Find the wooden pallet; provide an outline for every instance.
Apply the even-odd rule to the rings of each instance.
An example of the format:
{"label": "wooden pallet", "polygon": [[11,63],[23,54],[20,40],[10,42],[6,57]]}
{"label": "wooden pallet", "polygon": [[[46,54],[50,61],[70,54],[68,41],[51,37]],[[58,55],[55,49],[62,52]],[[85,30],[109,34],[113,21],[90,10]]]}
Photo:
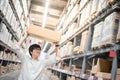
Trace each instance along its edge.
{"label": "wooden pallet", "polygon": [[101,46],[97,46],[95,47],[90,48],[93,50],[93,51],[99,49],[100,47]]}
{"label": "wooden pallet", "polygon": [[97,12],[94,12],[93,15],[92,13],[88,19],[88,21],[90,21],[95,18],[98,14],[100,12],[95,11]]}
{"label": "wooden pallet", "polygon": [[116,2],[117,0],[110,1],[108,0],[107,2],[107,6],[110,6]]}
{"label": "wooden pallet", "polygon": [[100,48],[104,48],[108,47],[113,46],[113,43],[107,43],[102,45],[101,44]]}
{"label": "wooden pallet", "polygon": [[120,43],[120,39],[117,39],[116,42],[119,43]]}

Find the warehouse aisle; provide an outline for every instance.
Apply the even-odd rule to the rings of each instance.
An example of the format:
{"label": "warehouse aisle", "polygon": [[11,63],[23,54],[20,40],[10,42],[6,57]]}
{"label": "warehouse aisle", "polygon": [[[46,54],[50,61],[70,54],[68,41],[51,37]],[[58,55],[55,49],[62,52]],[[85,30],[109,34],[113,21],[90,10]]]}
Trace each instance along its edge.
{"label": "warehouse aisle", "polygon": [[19,72],[21,71],[13,71],[15,72],[11,72],[1,76],[0,79],[1,80],[17,80],[17,79],[19,75]]}

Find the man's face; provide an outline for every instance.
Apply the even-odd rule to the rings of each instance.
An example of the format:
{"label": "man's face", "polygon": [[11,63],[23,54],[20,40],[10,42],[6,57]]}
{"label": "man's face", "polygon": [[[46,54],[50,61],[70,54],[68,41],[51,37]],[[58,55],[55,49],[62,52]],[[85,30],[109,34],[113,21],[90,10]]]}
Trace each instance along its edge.
{"label": "man's face", "polygon": [[37,59],[38,59],[39,56],[41,51],[39,48],[37,48],[33,50],[32,53],[32,58]]}

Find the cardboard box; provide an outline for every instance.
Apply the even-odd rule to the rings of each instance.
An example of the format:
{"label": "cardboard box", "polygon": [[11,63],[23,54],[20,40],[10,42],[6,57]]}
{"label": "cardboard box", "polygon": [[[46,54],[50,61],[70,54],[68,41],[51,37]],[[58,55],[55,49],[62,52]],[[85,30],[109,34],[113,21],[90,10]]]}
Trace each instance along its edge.
{"label": "cardboard box", "polygon": [[113,12],[113,13],[106,17],[104,22],[104,26],[102,32],[102,38],[101,42],[103,45],[106,44],[112,44],[116,42],[117,33],[118,29],[119,23],[120,14],[116,12]]}
{"label": "cardboard box", "polygon": [[28,34],[32,36],[40,38],[46,40],[53,42],[59,42],[61,37],[61,35],[55,31],[50,30],[39,27],[34,25],[30,25],[29,29],[28,30]]}
{"label": "cardboard box", "polygon": [[98,72],[105,72],[110,73],[111,72],[112,62],[101,58],[97,58],[99,59],[93,59],[92,68],[92,69],[91,73],[96,74]]}
{"label": "cardboard box", "polygon": [[119,22],[119,28],[118,26],[119,30],[118,28],[117,40],[119,40],[120,42],[120,19]]}
{"label": "cardboard box", "polygon": [[107,7],[107,0],[99,0],[98,4],[99,2],[98,7],[98,11],[101,11]]}
{"label": "cardboard box", "polygon": [[93,0],[92,3],[91,15],[92,14],[93,14],[97,12],[98,12],[98,8],[99,0]]}
{"label": "cardboard box", "polygon": [[110,79],[111,75],[111,73],[98,72],[97,73],[95,76],[102,78]]}
{"label": "cardboard box", "polygon": [[82,52],[84,52],[85,51],[88,38],[88,31],[86,31],[82,33],[81,44],[80,42],[80,47],[79,51]]}
{"label": "cardboard box", "polygon": [[102,31],[104,22],[103,21],[99,23],[94,26],[94,30],[92,42],[92,48],[100,46],[101,42],[100,43],[102,36]]}
{"label": "cardboard box", "polygon": [[120,68],[118,68],[117,71],[117,75],[120,75]]}
{"label": "cardboard box", "polygon": [[116,80],[120,80],[120,75],[116,75]]}

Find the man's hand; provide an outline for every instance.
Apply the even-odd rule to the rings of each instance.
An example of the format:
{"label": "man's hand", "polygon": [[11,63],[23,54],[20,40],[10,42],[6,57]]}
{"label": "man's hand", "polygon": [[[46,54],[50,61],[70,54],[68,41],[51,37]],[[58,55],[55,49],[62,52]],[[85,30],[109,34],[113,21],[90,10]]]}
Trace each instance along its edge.
{"label": "man's hand", "polygon": [[59,46],[59,42],[54,42],[56,49],[56,57],[60,57],[60,53]]}
{"label": "man's hand", "polygon": [[55,47],[59,47],[59,42],[54,42],[55,46]]}

